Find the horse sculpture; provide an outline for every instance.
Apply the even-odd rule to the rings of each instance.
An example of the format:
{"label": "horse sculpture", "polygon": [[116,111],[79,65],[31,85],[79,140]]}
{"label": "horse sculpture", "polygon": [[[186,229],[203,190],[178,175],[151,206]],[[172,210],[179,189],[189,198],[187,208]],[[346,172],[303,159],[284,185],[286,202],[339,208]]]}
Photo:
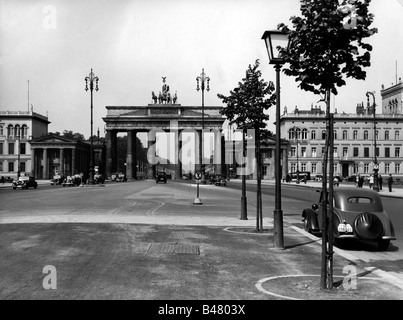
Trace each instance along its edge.
{"label": "horse sculpture", "polygon": [[152,92],[152,100],[154,104],[156,104],[158,99],[158,98],[155,94],[153,90]]}

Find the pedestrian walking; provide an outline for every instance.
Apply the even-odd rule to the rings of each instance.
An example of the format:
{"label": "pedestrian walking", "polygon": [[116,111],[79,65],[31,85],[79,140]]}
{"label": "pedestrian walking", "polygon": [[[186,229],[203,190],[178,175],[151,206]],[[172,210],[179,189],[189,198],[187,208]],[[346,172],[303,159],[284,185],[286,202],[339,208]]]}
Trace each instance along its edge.
{"label": "pedestrian walking", "polygon": [[372,189],[374,182],[374,177],[371,173],[369,180],[369,188]]}
{"label": "pedestrian walking", "polygon": [[380,175],[378,175],[378,182],[379,190],[382,190],[382,182],[383,184],[382,176]]}
{"label": "pedestrian walking", "polygon": [[388,181],[389,192],[392,192],[392,186],[394,181],[392,175],[393,174],[389,174]]}

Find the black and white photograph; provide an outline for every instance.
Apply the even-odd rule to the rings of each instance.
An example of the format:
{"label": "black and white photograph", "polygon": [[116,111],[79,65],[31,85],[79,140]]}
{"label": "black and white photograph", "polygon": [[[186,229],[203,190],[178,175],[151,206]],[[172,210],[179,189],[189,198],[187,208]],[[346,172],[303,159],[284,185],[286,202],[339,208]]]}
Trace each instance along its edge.
{"label": "black and white photograph", "polygon": [[374,301],[403,299],[403,76],[403,0],[197,0],[0,0],[0,301],[41,300],[114,300],[135,302],[136,310],[151,319],[170,318],[208,319],[213,318],[254,319],[266,309],[287,301]]}

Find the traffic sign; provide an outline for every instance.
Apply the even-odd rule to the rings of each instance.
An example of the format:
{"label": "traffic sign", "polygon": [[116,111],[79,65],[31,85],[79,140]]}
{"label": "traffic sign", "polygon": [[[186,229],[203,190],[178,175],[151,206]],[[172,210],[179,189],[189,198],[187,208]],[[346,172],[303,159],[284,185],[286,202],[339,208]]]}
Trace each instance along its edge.
{"label": "traffic sign", "polygon": [[200,171],[196,171],[195,174],[195,178],[196,180],[200,180],[202,177],[201,172]]}

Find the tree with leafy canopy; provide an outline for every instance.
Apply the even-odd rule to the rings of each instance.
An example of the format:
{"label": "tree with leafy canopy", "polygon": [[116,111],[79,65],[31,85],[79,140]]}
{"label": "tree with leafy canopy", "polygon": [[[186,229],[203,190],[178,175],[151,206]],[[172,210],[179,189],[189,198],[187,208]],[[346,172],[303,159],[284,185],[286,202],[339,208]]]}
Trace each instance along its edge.
{"label": "tree with leafy canopy", "polygon": [[[255,134],[255,153],[257,176],[257,184],[258,188],[257,195],[257,218],[256,227],[257,231],[263,231],[262,205],[261,196],[261,169],[260,140],[265,133],[269,116],[265,111],[275,104],[274,84],[271,82],[267,83],[261,77],[261,71],[258,69],[260,64],[258,59],[254,65],[249,65],[244,78],[239,82],[237,87],[230,91],[230,95],[226,96],[222,94],[216,95],[227,105],[220,112],[228,119],[230,125],[235,125],[239,128],[243,129],[243,137],[245,138],[246,129],[253,129]],[[242,190],[244,196],[245,194],[245,178],[243,175],[243,185]]]}
{"label": "tree with leafy canopy", "polygon": [[292,16],[290,19],[293,25],[293,29],[289,29],[284,23],[278,24],[278,29],[289,34],[290,44],[288,48],[281,48],[281,53],[284,60],[289,65],[282,69],[286,75],[293,76],[301,89],[321,95],[326,104],[327,126],[327,135],[323,165],[323,194],[327,194],[327,165],[329,161],[329,177],[328,210],[327,209],[326,196],[323,197],[323,207],[322,264],[321,287],[331,289],[333,285],[333,219],[331,219],[333,210],[333,152],[333,116],[330,112],[330,94],[338,95],[337,88],[346,85],[345,77],[360,80],[365,80],[366,76],[365,68],[370,66],[372,46],[363,41],[376,33],[377,28],[370,28],[374,17],[369,11],[370,0],[325,0],[321,1],[307,0],[301,0],[301,16]]}

